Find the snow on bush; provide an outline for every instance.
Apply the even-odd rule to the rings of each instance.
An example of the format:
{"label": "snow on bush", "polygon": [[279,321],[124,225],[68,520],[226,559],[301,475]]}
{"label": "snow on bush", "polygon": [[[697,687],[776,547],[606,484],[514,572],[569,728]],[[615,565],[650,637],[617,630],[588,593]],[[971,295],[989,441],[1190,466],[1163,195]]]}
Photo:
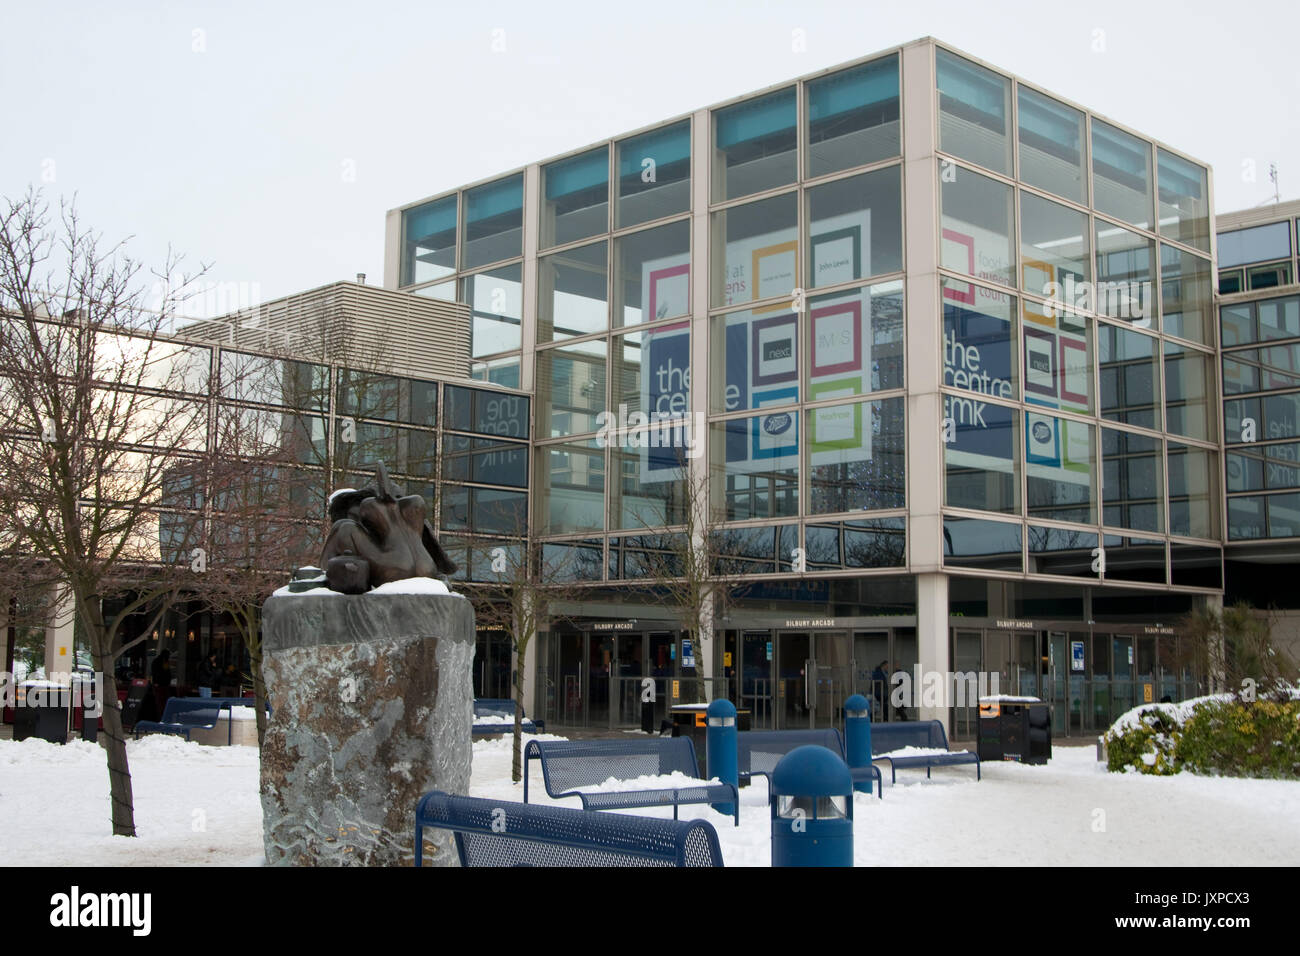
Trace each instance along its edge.
{"label": "snow on bush", "polygon": [[1170,775],[1186,770],[1197,774],[1300,779],[1300,689],[1291,688],[1276,697],[1245,700],[1230,694],[1218,694],[1175,703],[1141,705],[1120,716],[1105,734],[1109,771]]}

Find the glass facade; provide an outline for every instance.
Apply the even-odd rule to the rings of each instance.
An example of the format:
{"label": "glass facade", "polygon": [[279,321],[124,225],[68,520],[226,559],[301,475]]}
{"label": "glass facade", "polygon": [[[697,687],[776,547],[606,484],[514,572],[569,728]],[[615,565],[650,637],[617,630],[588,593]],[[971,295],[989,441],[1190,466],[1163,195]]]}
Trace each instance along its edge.
{"label": "glass facade", "polygon": [[[1160,656],[1119,618],[1156,616],[1164,590],[1222,590],[1222,492],[1229,494],[1227,525],[1254,539],[1290,529],[1297,487],[1285,457],[1300,441],[1300,315],[1285,304],[1215,309],[1208,170],[1203,164],[932,42],[933,97],[933,130],[917,132],[904,92],[910,48],[898,49],[572,153],[443,199],[462,220],[451,225],[453,272],[402,272],[423,293],[455,278],[474,319],[473,375],[495,381],[531,380],[535,431],[525,485],[507,435],[452,428],[451,389],[445,390],[441,471],[458,529],[507,534],[483,509],[511,494],[527,494],[531,530],[604,600],[626,597],[635,635],[596,633],[597,621],[554,623],[539,648],[540,714],[616,724],[636,673],[734,685],[779,726],[781,690],[803,694],[786,665],[802,654],[844,680],[837,658],[873,647],[916,660],[915,551],[947,578],[952,612],[990,619],[994,587],[1022,596],[1025,617],[1063,619],[1059,633],[994,636],[986,623],[952,640],[954,654],[1044,660],[1073,647],[1087,606],[1112,610],[1111,630],[1083,635],[1090,679],[1132,689]],[[634,582],[677,566],[690,533],[701,535],[719,576],[737,575],[738,624],[726,625],[707,675],[683,665],[682,623]],[[901,607],[902,625],[850,626],[822,649],[819,636],[762,624],[763,617]],[[1244,269],[1295,256],[1292,233],[1244,231],[1222,260]],[[1271,421],[1267,448],[1239,447],[1232,434],[1250,419]],[[934,238],[933,287],[925,290],[906,259]],[[865,577],[899,603],[835,595]],[[982,599],[957,595],[973,579],[988,585]],[[939,408],[938,435],[914,408]],[[919,349],[938,347],[937,382]],[[431,263],[442,246],[430,239],[419,252]],[[938,515],[919,533],[910,514]],[[520,238],[522,222],[536,222],[537,236]],[[1142,657],[1125,677],[1129,647]],[[1096,717],[1081,705],[1076,726]]]}

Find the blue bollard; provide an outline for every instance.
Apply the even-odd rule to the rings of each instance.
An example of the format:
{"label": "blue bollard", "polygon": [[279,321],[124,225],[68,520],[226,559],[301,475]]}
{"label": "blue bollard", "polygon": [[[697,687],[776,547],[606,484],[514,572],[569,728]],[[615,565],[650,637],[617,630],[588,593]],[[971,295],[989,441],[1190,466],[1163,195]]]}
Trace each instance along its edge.
{"label": "blue bollard", "polygon": [[865,782],[856,782],[853,789],[863,793],[871,794],[873,785],[869,770],[872,765],[872,757],[870,703],[864,695],[854,694],[848,698],[844,705],[845,715],[845,747],[848,766],[853,770],[866,768]]}
{"label": "blue bollard", "polygon": [[770,778],[771,848],[773,866],[853,867],[853,784],[848,766],[832,751],[822,746],[806,745],[794,749],[779,761]]}
{"label": "blue bollard", "polygon": [[[738,786],[738,732],[735,706],[725,698],[711,701],[706,711],[707,724],[706,733],[706,751],[707,773],[709,778],[717,778],[722,782]],[[733,815],[737,809],[729,802],[711,804],[712,808],[721,814]]]}

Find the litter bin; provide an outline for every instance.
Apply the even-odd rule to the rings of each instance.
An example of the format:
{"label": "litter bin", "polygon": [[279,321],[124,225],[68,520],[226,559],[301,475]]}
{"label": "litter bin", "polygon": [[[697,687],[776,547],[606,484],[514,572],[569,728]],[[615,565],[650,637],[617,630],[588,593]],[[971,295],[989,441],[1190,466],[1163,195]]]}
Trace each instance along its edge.
{"label": "litter bin", "polygon": [[1051,759],[1051,722],[1049,705],[1037,698],[1000,696],[980,698],[979,707],[978,755],[981,761],[1007,760],[1033,764],[1045,764]]}
{"label": "litter bin", "polygon": [[67,743],[70,719],[69,708],[71,695],[70,688],[42,681],[29,681],[21,684],[14,716],[13,739],[19,741],[34,737],[54,743]]}
{"label": "litter bin", "polygon": [[[707,761],[707,703],[673,705],[670,709],[670,717],[672,724],[671,737],[686,736],[691,737],[696,753],[701,779],[706,779]],[[752,712],[747,709],[736,709],[736,727],[741,732],[751,730]]]}

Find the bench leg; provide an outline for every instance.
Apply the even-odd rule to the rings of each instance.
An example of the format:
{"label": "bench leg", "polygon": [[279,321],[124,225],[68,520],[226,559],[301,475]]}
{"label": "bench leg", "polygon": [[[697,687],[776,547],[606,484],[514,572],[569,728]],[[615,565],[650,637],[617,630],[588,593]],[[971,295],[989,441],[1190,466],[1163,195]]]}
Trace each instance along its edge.
{"label": "bench leg", "polygon": [[418,868],[422,866],[422,826],[417,823],[415,830],[414,866]]}
{"label": "bench leg", "polygon": [[673,805],[673,818],[675,821],[678,820],[678,806],[675,802]]}
{"label": "bench leg", "polygon": [[928,764],[927,767],[927,779],[931,779],[931,768]]}
{"label": "bench leg", "polygon": [[977,783],[981,778],[981,767],[980,762],[977,761]]}

